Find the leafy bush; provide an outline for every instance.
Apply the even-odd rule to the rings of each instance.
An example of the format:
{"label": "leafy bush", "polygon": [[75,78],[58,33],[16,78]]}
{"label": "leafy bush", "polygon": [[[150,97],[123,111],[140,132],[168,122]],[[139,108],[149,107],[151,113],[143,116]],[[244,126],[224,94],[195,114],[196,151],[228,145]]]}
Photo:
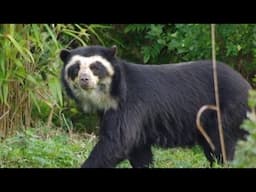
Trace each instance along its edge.
{"label": "leafy bush", "polygon": [[[211,39],[210,24],[141,24],[131,24],[127,25],[113,25],[114,31],[111,36],[119,40],[120,49],[120,54],[125,58],[129,59],[135,62],[146,63],[163,63],[178,62],[202,59],[211,59]],[[227,63],[239,71],[250,81],[256,72],[256,51],[255,47],[256,41],[256,25],[250,24],[216,24],[216,55],[217,59]]]}
{"label": "leafy bush", "polygon": [[234,164],[235,167],[246,168],[256,168],[256,147],[255,149],[256,143],[256,113],[255,109],[256,105],[256,90],[251,90],[249,96],[249,102],[248,102],[251,109],[247,116],[248,118],[243,122],[242,126],[245,130],[249,131],[250,135],[248,136],[247,141],[240,141],[238,144]]}

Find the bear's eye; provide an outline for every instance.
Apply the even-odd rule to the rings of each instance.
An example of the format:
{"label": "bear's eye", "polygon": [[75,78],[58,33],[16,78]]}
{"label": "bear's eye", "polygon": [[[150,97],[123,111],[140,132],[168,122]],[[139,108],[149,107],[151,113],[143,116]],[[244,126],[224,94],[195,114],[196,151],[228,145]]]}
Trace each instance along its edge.
{"label": "bear's eye", "polygon": [[73,80],[76,78],[80,69],[80,63],[75,63],[75,64],[69,67],[68,70],[68,77],[72,79]]}
{"label": "bear's eye", "polygon": [[94,74],[98,75],[98,73],[99,73],[101,69],[100,68],[100,64],[97,62],[93,64],[90,66],[90,68]]}
{"label": "bear's eye", "polygon": [[92,64],[91,63],[90,68],[94,75],[98,76],[99,78],[103,78],[107,76],[107,71],[105,67],[99,62],[96,62]]}
{"label": "bear's eye", "polygon": [[91,70],[95,71],[99,71],[99,66],[97,65],[92,65],[91,68]]}

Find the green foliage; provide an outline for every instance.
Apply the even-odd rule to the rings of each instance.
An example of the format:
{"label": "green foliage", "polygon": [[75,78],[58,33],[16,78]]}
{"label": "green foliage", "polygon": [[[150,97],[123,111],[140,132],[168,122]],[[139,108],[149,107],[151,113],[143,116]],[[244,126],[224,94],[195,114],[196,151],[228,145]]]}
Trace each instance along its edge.
{"label": "green foliage", "polygon": [[[198,146],[196,146],[190,149],[178,148],[168,149],[164,149],[156,147],[153,148],[154,158],[154,163],[153,167],[156,168],[209,168],[210,164],[209,163],[205,157],[203,152],[201,148]],[[130,168],[131,166],[127,160],[118,165],[118,168]],[[221,167],[220,165],[215,164],[214,167],[216,168]]]}
{"label": "green foliage", "polygon": [[[121,38],[122,45],[125,45],[121,51],[121,55],[127,58],[131,59],[135,62],[148,63],[153,63],[157,64],[162,63],[178,62],[203,59],[211,59],[211,37],[210,24],[165,24],[167,25],[159,24],[131,24],[120,27],[119,25],[112,26],[117,30],[121,31],[125,34],[122,36],[117,32],[112,35]],[[230,65],[238,70],[250,81],[252,77],[256,72],[256,51],[255,47],[256,43],[256,25],[252,24],[216,24],[216,53],[217,59]]]}
{"label": "green foliage", "polygon": [[249,101],[248,103],[252,111],[248,112],[247,119],[243,122],[242,127],[250,133],[246,141],[240,141],[238,145],[236,154],[234,164],[235,167],[244,168],[256,168],[256,147],[255,149],[256,143],[256,110],[255,112],[256,106],[256,90],[251,90],[249,96]]}
{"label": "green foliage", "polygon": [[6,139],[0,143],[0,151],[1,155],[0,160],[0,167],[2,168],[6,167],[11,168],[58,168],[79,167],[88,156],[90,151],[94,145],[96,140],[93,136],[89,138],[83,137],[82,138],[82,134],[78,135],[74,134],[67,134],[61,130],[57,130],[51,129],[44,127],[40,127],[35,129],[28,129],[24,132],[20,132],[13,136]]}

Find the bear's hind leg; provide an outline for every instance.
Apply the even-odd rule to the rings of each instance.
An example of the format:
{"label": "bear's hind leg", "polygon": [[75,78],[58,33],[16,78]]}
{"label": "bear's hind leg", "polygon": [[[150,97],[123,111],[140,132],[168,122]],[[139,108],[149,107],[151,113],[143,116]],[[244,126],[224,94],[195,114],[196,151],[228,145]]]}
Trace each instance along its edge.
{"label": "bear's hind leg", "polygon": [[153,156],[152,152],[151,147],[150,145],[144,145],[137,147],[133,149],[129,156],[129,160],[132,167],[135,168],[148,168],[152,165],[153,161]]}

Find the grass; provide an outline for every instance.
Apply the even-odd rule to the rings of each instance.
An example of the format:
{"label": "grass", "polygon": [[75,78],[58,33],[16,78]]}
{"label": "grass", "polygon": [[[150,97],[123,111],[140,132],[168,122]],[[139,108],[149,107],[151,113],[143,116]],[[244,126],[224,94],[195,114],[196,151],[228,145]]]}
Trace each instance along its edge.
{"label": "grass", "polygon": [[[154,168],[210,168],[210,165],[203,153],[203,152],[199,146],[196,146],[190,149],[179,148],[165,149],[154,147],[153,146],[154,162]],[[118,165],[118,168],[129,168],[131,167],[128,161],[126,160]],[[217,164],[213,164],[213,168],[221,168],[221,166]]]}
{"label": "grass", "polygon": [[[3,168],[78,168],[84,161],[87,158],[96,142],[96,137],[79,133],[67,133],[60,129],[49,129],[42,126],[37,128],[30,128],[23,132],[19,132],[15,135],[0,142],[0,167]],[[154,158],[154,168],[205,168],[209,167],[209,164],[200,148],[197,146],[191,149],[183,149],[179,148],[169,149],[160,149],[155,147],[153,148]],[[118,168],[130,168],[131,166],[127,160],[118,165]],[[218,167],[217,165],[213,167]]]}
{"label": "grass", "polygon": [[4,168],[65,168],[80,167],[80,165],[88,155],[95,143],[95,139],[87,135],[77,134],[68,134],[61,130],[55,129],[50,129],[42,127],[43,128],[30,128],[23,132],[20,132],[13,136],[6,139],[0,143],[0,167]]}

